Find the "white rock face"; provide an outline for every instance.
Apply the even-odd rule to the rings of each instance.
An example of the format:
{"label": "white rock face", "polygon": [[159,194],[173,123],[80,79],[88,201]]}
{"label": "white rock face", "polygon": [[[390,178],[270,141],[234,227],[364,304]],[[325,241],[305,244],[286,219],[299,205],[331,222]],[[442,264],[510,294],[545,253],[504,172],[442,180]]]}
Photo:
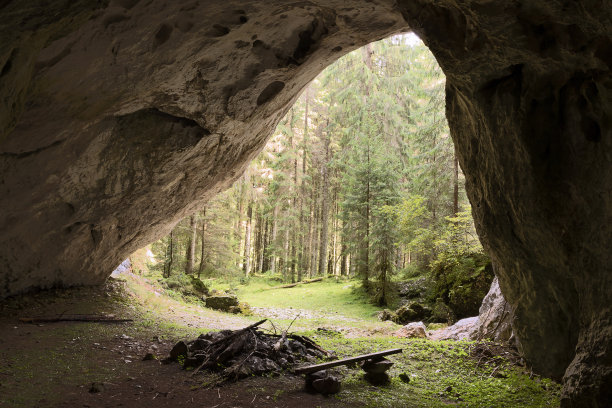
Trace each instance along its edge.
{"label": "white rock face", "polygon": [[498,278],[495,277],[488,293],[483,300],[479,313],[476,331],[470,336],[474,339],[489,339],[500,342],[508,342],[516,345],[516,340],[513,334],[512,322],[513,318],[512,308],[506,301],[499,286]]}

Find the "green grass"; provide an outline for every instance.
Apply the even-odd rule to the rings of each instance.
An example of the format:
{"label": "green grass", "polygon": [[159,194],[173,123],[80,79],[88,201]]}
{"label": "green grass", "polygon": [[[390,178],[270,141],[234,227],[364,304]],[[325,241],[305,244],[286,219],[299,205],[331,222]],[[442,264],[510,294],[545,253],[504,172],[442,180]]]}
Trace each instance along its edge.
{"label": "green grass", "polygon": [[[392,379],[390,385],[373,387],[364,380],[362,370],[341,368],[337,371],[344,377],[342,390],[336,397],[347,403],[364,403],[368,407],[441,407],[451,405],[469,407],[558,407],[560,386],[550,380],[537,377],[531,378],[526,372],[505,362],[498,368],[486,364],[478,365],[477,360],[470,356],[471,342],[435,341],[420,339],[402,339],[378,336],[358,339],[348,339],[336,336],[324,336],[313,332],[308,334],[312,337],[324,348],[336,351],[339,357],[351,356],[394,348],[403,348],[403,353],[387,357],[396,364],[388,371]],[[399,378],[400,373],[407,373],[410,378],[410,383],[404,383]]]}
{"label": "green grass", "polygon": [[269,289],[280,284],[261,278],[255,278],[250,280],[249,284],[239,286],[237,292],[240,299],[256,307],[290,308],[309,310],[325,313],[338,314],[350,318],[366,320],[376,320],[375,314],[382,309],[369,303],[363,294],[359,293],[359,282],[355,280],[344,280],[326,279],[321,282],[299,285],[293,288]]}

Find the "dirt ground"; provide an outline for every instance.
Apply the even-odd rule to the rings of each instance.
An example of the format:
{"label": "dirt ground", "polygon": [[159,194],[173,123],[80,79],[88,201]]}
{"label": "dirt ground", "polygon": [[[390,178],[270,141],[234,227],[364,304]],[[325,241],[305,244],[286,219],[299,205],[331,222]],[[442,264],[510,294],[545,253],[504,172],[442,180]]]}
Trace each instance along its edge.
{"label": "dirt ground", "polygon": [[[204,385],[210,380],[200,375],[193,377],[176,364],[162,365],[158,360],[142,361],[143,356],[150,352],[161,358],[165,357],[176,340],[181,337],[167,322],[152,323],[142,318],[142,311],[127,300],[115,284],[101,288],[88,288],[37,294],[6,301],[0,305],[0,406],[8,408],[17,407],[172,407],[194,406],[213,408],[247,407],[345,407],[337,398],[309,394],[303,391],[303,378],[290,375],[265,378],[250,378],[239,382],[212,388]],[[118,317],[134,318],[134,322],[120,324],[69,322],[34,324],[21,323],[19,317],[46,316],[94,313],[113,313]],[[197,323],[198,327],[221,328],[245,327],[240,318],[224,322],[202,317]],[[183,311],[175,313],[178,323],[185,318]],[[171,322],[173,311],[168,311]]]}

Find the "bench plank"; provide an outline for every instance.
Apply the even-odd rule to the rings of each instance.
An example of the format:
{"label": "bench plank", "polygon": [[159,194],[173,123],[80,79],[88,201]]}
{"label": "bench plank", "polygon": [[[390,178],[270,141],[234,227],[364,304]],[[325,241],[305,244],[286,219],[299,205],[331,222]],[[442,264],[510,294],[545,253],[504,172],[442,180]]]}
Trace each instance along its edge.
{"label": "bench plank", "polygon": [[319,364],[296,368],[294,371],[295,374],[307,374],[326,369],[357,362],[372,359],[389,355],[401,353],[404,349],[397,348],[374,353],[357,356],[333,361]]}

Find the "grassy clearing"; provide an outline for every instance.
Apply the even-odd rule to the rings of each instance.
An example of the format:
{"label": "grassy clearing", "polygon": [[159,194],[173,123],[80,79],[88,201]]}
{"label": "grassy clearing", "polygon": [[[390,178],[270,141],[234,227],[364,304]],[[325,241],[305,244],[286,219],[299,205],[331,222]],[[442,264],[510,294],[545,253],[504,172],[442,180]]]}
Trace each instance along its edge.
{"label": "grassy clearing", "polygon": [[382,322],[377,319],[376,314],[383,309],[369,303],[365,294],[361,293],[360,282],[356,280],[334,279],[325,279],[324,281],[297,286],[292,288],[273,288],[278,282],[263,278],[252,278],[248,285],[237,286],[235,290],[241,300],[256,308],[274,309],[270,312],[263,311],[264,316],[270,318],[276,325],[284,328],[289,326],[295,316],[300,315],[291,328],[298,330],[309,330],[323,327],[341,330],[351,336],[365,336],[372,333],[389,334],[400,327],[391,322]]}
{"label": "grassy clearing", "polygon": [[279,283],[262,278],[255,278],[250,280],[249,285],[242,285],[237,288],[238,296],[252,306],[259,307],[291,308],[315,311],[326,313],[334,313],[351,318],[367,320],[375,320],[375,314],[382,309],[367,302],[366,298],[359,291],[359,281],[341,279],[336,281],[335,279],[326,279],[320,282],[301,285],[292,288],[270,289]]}

